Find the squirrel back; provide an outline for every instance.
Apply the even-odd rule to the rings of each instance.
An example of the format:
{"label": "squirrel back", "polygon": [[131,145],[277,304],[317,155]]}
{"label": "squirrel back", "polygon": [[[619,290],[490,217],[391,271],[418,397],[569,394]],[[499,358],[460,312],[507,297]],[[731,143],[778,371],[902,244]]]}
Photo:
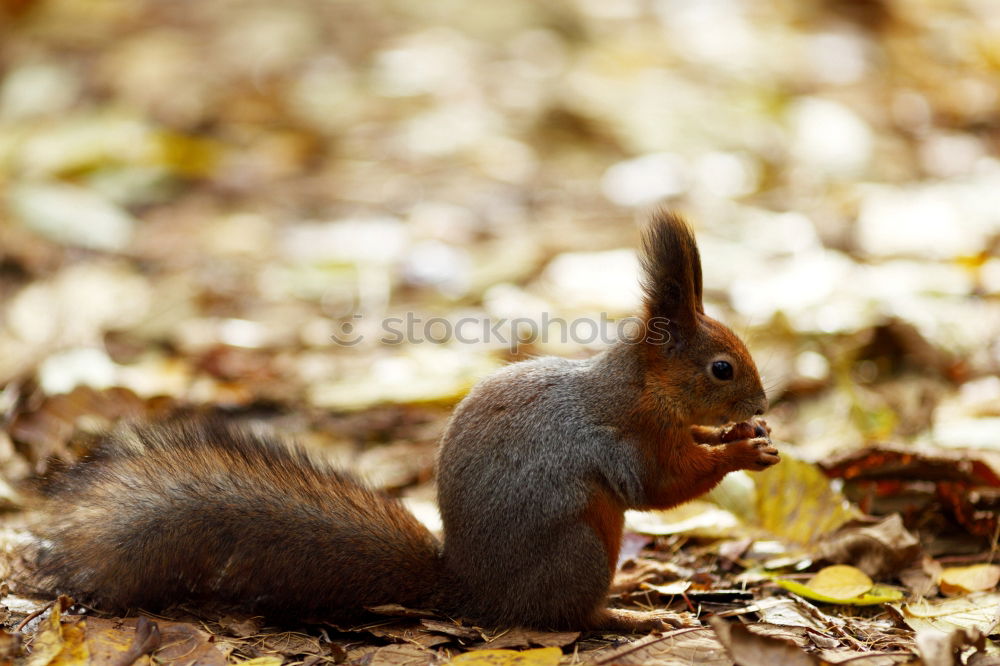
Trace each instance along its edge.
{"label": "squirrel back", "polygon": [[401,503],[371,491],[349,475],[313,461],[303,451],[239,427],[215,420],[125,427],[112,434],[86,458],[50,481],[44,490],[52,502],[36,556],[35,574],[42,587],[68,592],[103,609],[162,608],[180,600],[227,602],[276,616],[307,617],[387,603],[401,603],[419,607],[431,604],[439,569],[439,542]]}
{"label": "squirrel back", "polygon": [[608,610],[604,601],[617,564],[625,509],[668,508],[707,492],[732,470],[761,470],[779,461],[763,422],[755,419],[768,406],[757,370],[743,343],[727,328],[703,312],[699,253],[692,232],[680,218],[661,212],[647,229],[642,254],[645,294],[642,333],[586,360],[542,358],[509,366],[480,382],[456,408],[440,444],[437,493],[445,530],[443,546],[397,502],[377,495],[344,473],[331,470],[270,439],[217,423],[130,428],[117,435],[54,482],[36,570],[44,586],[113,608],[164,606],[181,599],[232,601],[262,612],[308,617],[388,603],[432,607],[485,625],[635,631],[663,627],[664,615]]}

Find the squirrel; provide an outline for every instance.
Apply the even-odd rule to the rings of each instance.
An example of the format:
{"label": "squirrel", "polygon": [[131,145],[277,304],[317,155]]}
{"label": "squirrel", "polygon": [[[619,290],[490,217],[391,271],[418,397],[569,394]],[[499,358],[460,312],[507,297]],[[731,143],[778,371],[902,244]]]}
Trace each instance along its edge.
{"label": "squirrel", "polygon": [[645,230],[641,254],[644,332],[584,361],[545,357],[512,364],[479,382],[456,407],[441,440],[436,480],[445,536],[441,542],[397,500],[380,495],[347,473],[332,469],[272,437],[219,421],[127,426],[111,434],[85,458],[54,476],[44,490],[49,504],[33,557],[34,578],[42,589],[67,594],[104,610],[158,609],[179,601],[226,602],[270,616],[333,617],[388,603],[437,610],[484,626],[634,632],[662,629],[672,622],[665,613],[608,609],[606,600],[619,554],[626,509],[667,509],[707,492],[731,471],[766,469],[780,460],[761,418],[768,405],[756,366],[740,338],[703,311],[701,262],[693,233],[681,217],[659,211]]}

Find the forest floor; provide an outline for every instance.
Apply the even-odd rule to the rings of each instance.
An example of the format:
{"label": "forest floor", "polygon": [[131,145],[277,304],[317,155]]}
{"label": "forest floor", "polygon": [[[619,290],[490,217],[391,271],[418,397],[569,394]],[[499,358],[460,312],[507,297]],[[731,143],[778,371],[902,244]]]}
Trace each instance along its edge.
{"label": "forest floor", "polygon": [[[842,2],[515,1],[471,7],[452,1],[215,0],[209,3],[99,0],[19,0],[0,4],[0,490],[6,552],[0,660],[28,663],[440,663],[453,658],[475,663],[998,664],[1000,452],[1000,15],[990,2]],[[433,529],[435,449],[451,409],[476,380],[507,363],[543,354],[585,358],[607,344],[571,322],[620,322],[637,312],[637,221],[659,203],[685,211],[696,229],[704,261],[706,309],[747,338],[773,404],[767,417],[784,460],[766,473],[730,475],[712,494],[668,513],[630,514],[611,606],[679,612],[691,627],[645,636],[486,630],[420,609],[380,608],[362,625],[268,626],[260,619],[178,606],[168,614],[118,618],[18,587],[14,549],[30,539],[27,483],[62,461],[75,460],[119,422],[217,414],[272,429],[406,502]]]}

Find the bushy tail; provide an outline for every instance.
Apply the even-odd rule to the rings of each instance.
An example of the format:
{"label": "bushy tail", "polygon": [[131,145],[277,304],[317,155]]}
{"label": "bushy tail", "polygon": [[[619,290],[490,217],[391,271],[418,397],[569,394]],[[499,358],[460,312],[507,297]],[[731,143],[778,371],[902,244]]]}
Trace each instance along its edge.
{"label": "bushy tail", "polygon": [[54,592],[66,593],[103,609],[160,608],[185,600],[236,604],[250,611],[299,617],[326,616],[389,602],[415,606],[431,606],[440,575],[438,542],[422,524],[397,501],[376,494],[350,476],[314,462],[305,453],[258,434],[217,422],[160,426],[127,427],[114,434],[89,457],[59,475],[47,485],[47,520],[41,528],[35,574],[39,585]]}

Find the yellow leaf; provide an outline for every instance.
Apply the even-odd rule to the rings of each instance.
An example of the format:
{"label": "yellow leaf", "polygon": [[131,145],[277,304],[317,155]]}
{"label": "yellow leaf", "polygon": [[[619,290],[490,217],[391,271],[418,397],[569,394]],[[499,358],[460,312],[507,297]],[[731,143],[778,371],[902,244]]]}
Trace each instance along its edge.
{"label": "yellow leaf", "polygon": [[554,646],[523,651],[507,650],[480,650],[467,652],[454,658],[450,663],[471,666],[557,666],[562,656],[562,651]]}
{"label": "yellow leaf", "polygon": [[156,154],[152,161],[159,166],[164,166],[181,175],[192,177],[202,177],[212,172],[220,157],[220,146],[215,142],[207,139],[175,133],[164,133],[158,137]]}
{"label": "yellow leaf", "polygon": [[63,641],[60,620],[60,604],[58,600],[53,606],[48,619],[41,623],[32,643],[32,651],[27,661],[27,666],[46,666],[56,658],[63,647]]}
{"label": "yellow leaf", "polygon": [[830,481],[816,465],[783,455],[781,463],[753,476],[756,487],[756,506],[761,526],[773,534],[800,545],[808,545],[820,537],[835,530],[846,522],[860,516],[860,512],[848,502],[846,498],[832,487]]}
{"label": "yellow leaf", "polygon": [[814,591],[831,598],[844,599],[858,597],[870,591],[874,584],[872,580],[862,571],[849,565],[833,565],[825,568],[816,573],[807,585]]}
{"label": "yellow leaf", "polygon": [[33,643],[32,652],[26,662],[27,666],[69,666],[89,664],[89,653],[85,639],[86,624],[83,618],[74,623],[63,625],[61,621],[61,611],[73,603],[67,597],[60,597],[53,606],[49,616],[40,626]]}
{"label": "yellow leaf", "polygon": [[867,605],[874,605],[900,600],[903,596],[902,592],[892,587],[881,585],[876,585],[867,593],[858,597],[844,599],[828,597],[813,590],[806,585],[793,581],[776,578],[775,583],[783,588],[810,600],[827,603],[862,606]]}
{"label": "yellow leaf", "polygon": [[63,640],[63,648],[55,658],[49,663],[53,666],[68,666],[85,665],[90,663],[89,649],[86,640],[86,622],[83,618],[76,622],[62,626]]}
{"label": "yellow leaf", "polygon": [[240,662],[240,666],[280,666],[285,662],[280,656],[263,656]]}
{"label": "yellow leaf", "polygon": [[1000,579],[1000,566],[992,564],[980,564],[964,567],[953,567],[942,569],[938,582],[942,592],[949,595],[959,595],[973,592],[990,590],[996,587]]}
{"label": "yellow leaf", "polygon": [[783,588],[808,599],[821,602],[851,605],[872,605],[900,600],[903,595],[899,590],[888,586],[874,584],[868,576],[854,567],[843,565],[834,565],[820,570],[807,584],[776,578],[775,582]]}

